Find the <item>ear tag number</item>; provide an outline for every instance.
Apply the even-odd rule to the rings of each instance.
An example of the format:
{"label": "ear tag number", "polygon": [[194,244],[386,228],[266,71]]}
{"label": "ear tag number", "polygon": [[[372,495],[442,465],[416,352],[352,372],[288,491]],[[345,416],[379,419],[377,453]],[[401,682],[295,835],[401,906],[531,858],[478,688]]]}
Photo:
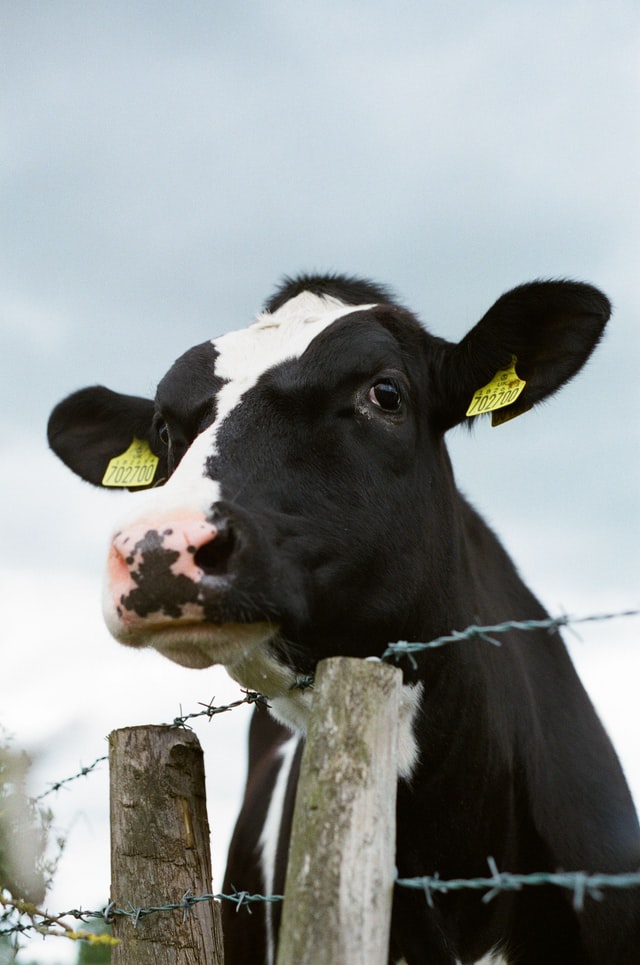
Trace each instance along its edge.
{"label": "ear tag number", "polygon": [[102,486],[109,487],[138,487],[151,485],[155,475],[159,459],[151,450],[147,442],[134,437],[128,449],[123,453],[111,459],[102,480]]}
{"label": "ear tag number", "polygon": [[[510,367],[497,372],[488,384],[477,390],[474,394],[465,416],[475,416],[495,411],[511,404],[517,400],[525,387],[527,381],[520,379],[514,368],[518,358],[512,354]],[[508,421],[511,416],[505,413],[491,418],[494,426]]]}

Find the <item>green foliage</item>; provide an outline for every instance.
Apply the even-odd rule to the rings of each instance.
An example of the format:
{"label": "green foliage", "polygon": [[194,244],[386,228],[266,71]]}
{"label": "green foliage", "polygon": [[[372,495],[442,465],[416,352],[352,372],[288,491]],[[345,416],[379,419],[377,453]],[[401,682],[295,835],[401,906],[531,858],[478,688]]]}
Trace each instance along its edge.
{"label": "green foliage", "polygon": [[[39,961],[30,957],[34,949],[34,945],[22,945],[21,949],[16,947],[15,941],[5,936],[0,935],[0,965],[40,965]],[[88,941],[77,941],[77,952],[76,965],[108,965],[111,961],[111,946],[102,942]],[[110,929],[103,922],[85,924],[82,930],[96,936],[109,936]]]}
{"label": "green foliage", "polygon": [[[111,947],[108,945],[85,942],[80,942],[79,947],[77,965],[100,965],[111,962]],[[98,935],[110,933],[110,929],[101,922],[93,922],[83,926],[83,930]]]}
{"label": "green foliage", "polygon": [[5,735],[0,744],[0,887],[16,898],[35,903],[42,902],[55,867],[55,862],[47,861],[45,855],[52,818],[50,810],[38,807],[26,794],[26,780],[31,761],[25,753],[16,751],[10,747]]}
{"label": "green foliage", "polygon": [[[58,838],[56,854],[53,859],[46,857],[53,815],[28,796],[26,789],[27,777],[31,762],[27,755],[12,748],[6,735],[0,728],[0,965],[26,965],[36,946],[26,943],[19,930],[23,926],[32,936],[34,927],[43,934],[65,936],[77,942],[77,965],[100,965],[111,961],[109,928],[102,922],[69,923],[63,917],[52,920],[39,908],[50,885],[64,842]],[[1,934],[17,928],[14,934]],[[36,958],[29,965],[38,965]],[[77,940],[85,935],[87,940]]]}
{"label": "green foliage", "polygon": [[[59,839],[57,855],[51,860],[46,853],[51,829],[52,813],[27,796],[26,783],[31,762],[26,753],[15,750],[5,732],[0,727],[0,931],[10,932],[12,928],[31,921],[37,904],[43,902],[64,843]],[[20,939],[19,932],[12,935],[0,934],[0,965],[8,965],[15,962],[26,963],[25,950],[19,953]]]}

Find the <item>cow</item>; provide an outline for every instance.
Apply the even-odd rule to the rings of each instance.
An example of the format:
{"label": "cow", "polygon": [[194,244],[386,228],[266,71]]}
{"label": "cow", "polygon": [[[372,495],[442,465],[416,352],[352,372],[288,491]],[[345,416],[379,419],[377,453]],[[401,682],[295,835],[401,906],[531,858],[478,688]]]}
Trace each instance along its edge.
{"label": "cow", "polygon": [[[79,476],[97,486],[119,485],[130,491],[128,512],[110,541],[105,598],[105,622],[118,641],[132,647],[152,647],[178,664],[199,668],[221,663],[239,684],[268,696],[270,711],[257,706],[250,725],[248,778],[242,807],[230,847],[225,885],[265,894],[282,894],[295,789],[317,662],[328,656],[378,657],[392,640],[426,641],[467,625],[547,617],[495,535],[457,488],[444,439],[448,430],[490,410],[503,422],[546,400],[579,371],[598,344],[611,311],[607,298],[593,286],[568,280],[537,280],[503,294],[458,344],[434,335],[386,287],[363,279],[332,274],[286,277],[250,326],[192,347],[171,366],[151,400],[95,386],[75,392],[53,409],[47,433],[54,452]],[[619,761],[557,633],[509,631],[497,649],[478,639],[402,658],[403,690],[398,761],[397,866],[399,877],[483,878],[490,856],[501,870],[524,874],[545,871],[625,872],[640,867],[640,833],[636,813]],[[640,957],[640,903],[633,891],[614,890],[576,910],[571,892],[548,886],[501,894],[487,903],[473,890],[432,897],[396,886],[389,949],[390,964],[629,965]],[[274,963],[280,911],[273,903],[251,914],[224,913],[227,965]]]}

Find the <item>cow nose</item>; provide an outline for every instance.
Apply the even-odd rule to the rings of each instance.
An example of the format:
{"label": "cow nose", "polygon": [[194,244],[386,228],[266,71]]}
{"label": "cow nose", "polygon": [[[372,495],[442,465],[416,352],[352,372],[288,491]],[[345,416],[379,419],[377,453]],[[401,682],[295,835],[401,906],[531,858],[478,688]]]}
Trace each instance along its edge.
{"label": "cow nose", "polygon": [[[202,554],[202,562],[206,561],[208,544],[214,545],[218,537],[218,527],[211,524],[204,517],[186,518],[179,517],[174,519],[139,521],[117,533],[113,540],[112,548],[116,564],[128,571],[139,569],[140,563],[153,557],[163,557],[166,563],[170,564],[175,575],[180,573],[191,578],[203,575],[195,571],[203,569],[196,561],[196,555]],[[217,556],[211,549],[208,554],[212,561]],[[217,568],[221,567],[221,560],[217,558]],[[222,555],[219,551],[217,557]]]}
{"label": "cow nose", "polygon": [[159,611],[171,616],[179,603],[199,600],[198,586],[208,577],[223,577],[228,571],[235,544],[234,532],[228,522],[220,520],[214,524],[201,515],[160,519],[142,519],[118,532],[113,539],[108,564],[108,582],[110,595],[117,612],[122,615],[127,611],[140,617]]}

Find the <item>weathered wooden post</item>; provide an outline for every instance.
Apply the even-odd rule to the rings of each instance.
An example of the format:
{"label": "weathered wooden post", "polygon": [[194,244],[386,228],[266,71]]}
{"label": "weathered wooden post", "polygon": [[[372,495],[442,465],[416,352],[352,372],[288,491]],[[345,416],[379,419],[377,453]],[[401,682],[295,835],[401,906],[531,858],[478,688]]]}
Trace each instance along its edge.
{"label": "weathered wooden post", "polygon": [[[116,730],[110,736],[111,898],[117,908],[148,907],[180,902],[187,891],[195,896],[211,893],[211,864],[202,750],[195,733],[166,726],[145,726]],[[181,910],[158,912],[138,920],[134,928],[129,918],[116,917],[112,934],[121,941],[112,951],[112,965],[223,965],[222,936],[218,905],[210,900],[199,903],[185,913]]]}
{"label": "weathered wooden post", "polygon": [[347,658],[333,658],[319,663],[314,689],[313,707],[297,792],[277,965],[386,965],[395,865],[395,811],[397,776],[398,724],[402,671],[380,663]]}

